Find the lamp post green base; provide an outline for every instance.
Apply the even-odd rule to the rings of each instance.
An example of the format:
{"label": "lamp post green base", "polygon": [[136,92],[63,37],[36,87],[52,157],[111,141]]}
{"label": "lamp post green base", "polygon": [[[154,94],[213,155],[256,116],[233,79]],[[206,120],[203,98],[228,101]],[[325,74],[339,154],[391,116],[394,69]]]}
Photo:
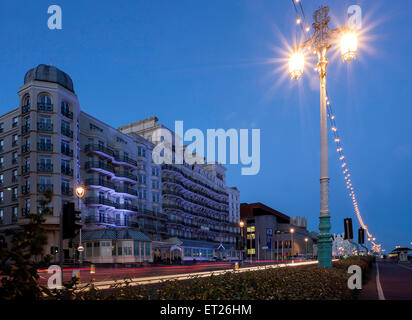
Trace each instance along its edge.
{"label": "lamp post green base", "polygon": [[330,231],[331,227],[330,220],[330,215],[324,215],[320,216],[320,220],[319,229],[320,230],[318,244],[318,267],[325,267],[332,268],[332,241]]}

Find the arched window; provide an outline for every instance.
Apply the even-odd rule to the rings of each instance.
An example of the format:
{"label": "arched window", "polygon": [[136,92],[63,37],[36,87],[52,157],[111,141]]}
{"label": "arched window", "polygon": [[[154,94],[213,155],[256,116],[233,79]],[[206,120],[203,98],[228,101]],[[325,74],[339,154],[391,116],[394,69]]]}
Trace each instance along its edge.
{"label": "arched window", "polygon": [[46,94],[40,94],[38,98],[38,103],[42,105],[51,105],[51,101],[50,97]]}
{"label": "arched window", "polygon": [[23,98],[23,106],[29,106],[30,104],[30,97],[31,96],[27,95]]}

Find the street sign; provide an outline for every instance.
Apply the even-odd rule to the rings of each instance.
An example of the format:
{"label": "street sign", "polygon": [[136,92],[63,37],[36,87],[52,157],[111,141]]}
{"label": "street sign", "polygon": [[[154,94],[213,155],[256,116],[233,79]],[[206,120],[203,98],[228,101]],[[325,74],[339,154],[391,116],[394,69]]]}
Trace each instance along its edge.
{"label": "street sign", "polygon": [[76,249],[80,252],[83,252],[84,251],[84,247],[83,246],[80,246]]}

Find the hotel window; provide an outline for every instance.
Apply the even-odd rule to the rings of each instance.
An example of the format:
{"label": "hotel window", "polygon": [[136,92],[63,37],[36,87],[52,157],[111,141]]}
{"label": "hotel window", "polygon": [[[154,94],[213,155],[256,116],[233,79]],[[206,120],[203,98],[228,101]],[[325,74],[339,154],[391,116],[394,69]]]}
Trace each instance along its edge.
{"label": "hotel window", "polygon": [[146,190],[144,189],[140,189],[139,192],[139,198],[142,199],[146,199]]}
{"label": "hotel window", "polygon": [[12,182],[17,182],[18,172],[17,168],[16,170],[15,168],[12,172]]}
{"label": "hotel window", "polygon": [[24,98],[23,105],[24,106],[29,106],[30,104],[30,98],[31,97],[27,96]]}
{"label": "hotel window", "polygon": [[17,126],[18,124],[18,117],[14,117],[13,119],[12,126],[13,128]]}
{"label": "hotel window", "polygon": [[28,214],[30,211],[30,198],[24,200],[25,207],[27,211]]}
{"label": "hotel window", "polygon": [[144,147],[138,146],[138,156],[142,157],[146,157],[146,149]]}
{"label": "hotel window", "polygon": [[146,176],[142,175],[139,175],[139,183],[142,184],[146,184]]}
{"label": "hotel window", "polygon": [[146,242],[145,245],[145,255],[146,257],[150,257],[150,242]]}
{"label": "hotel window", "polygon": [[13,207],[12,210],[12,222],[16,222],[18,217],[18,207]]}
{"label": "hotel window", "polygon": [[4,130],[4,123],[0,123],[0,132],[1,134]]}
{"label": "hotel window", "polygon": [[18,136],[16,133],[14,136],[13,134],[13,138],[12,142],[13,146],[17,145],[18,141]]}
{"label": "hotel window", "polygon": [[3,151],[4,147],[4,140],[2,140],[4,139],[0,140],[0,151]]}
{"label": "hotel window", "polygon": [[49,96],[45,94],[41,94],[38,99],[38,102],[44,105],[49,105],[51,104],[51,100]]}
{"label": "hotel window", "polygon": [[0,168],[3,168],[4,164],[4,157],[0,157]]}
{"label": "hotel window", "polygon": [[1,186],[4,182],[4,175],[2,174],[0,174],[0,184]]}
{"label": "hotel window", "polygon": [[18,154],[17,152],[13,152],[12,155],[12,164],[17,164]]}
{"label": "hotel window", "polygon": [[52,123],[51,118],[50,116],[42,115],[40,115],[39,120],[40,123],[46,125],[47,125]]}
{"label": "hotel window", "polygon": [[192,255],[192,251],[191,253],[192,249],[190,248],[185,248],[184,251],[184,256],[187,257],[191,257]]}
{"label": "hotel window", "polygon": [[97,241],[93,243],[93,256],[100,256],[100,242]]}
{"label": "hotel window", "polygon": [[0,224],[3,224],[4,222],[4,209],[0,209]]}
{"label": "hotel window", "polygon": [[4,192],[2,191],[0,191],[0,202],[1,204],[4,200]]}
{"label": "hotel window", "polygon": [[16,187],[15,186],[12,190],[12,199],[13,201],[17,200],[18,194],[18,188]]}

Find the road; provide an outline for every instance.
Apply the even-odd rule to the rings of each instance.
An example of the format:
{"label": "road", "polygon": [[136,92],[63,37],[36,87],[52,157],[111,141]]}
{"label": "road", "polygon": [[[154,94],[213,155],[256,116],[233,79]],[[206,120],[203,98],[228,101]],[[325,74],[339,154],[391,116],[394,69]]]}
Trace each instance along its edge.
{"label": "road", "polygon": [[376,263],[373,267],[373,269],[369,277],[369,281],[364,285],[360,297],[361,300],[412,300],[412,263],[406,264],[398,264],[398,262],[382,260]]}
{"label": "road", "polygon": [[[234,269],[234,262],[206,262],[192,265],[149,266],[147,267],[125,268],[96,268],[95,273],[90,273],[90,268],[80,268],[80,277],[81,283],[87,283],[92,280],[96,286],[105,287],[116,280],[133,279],[133,283],[155,283],[169,279],[186,279],[192,276],[209,276],[213,273],[215,274],[229,271]],[[268,267],[284,266],[289,265],[295,266],[305,264],[316,264],[316,261],[310,262],[281,263],[277,264],[273,262],[266,261],[259,263],[245,263],[239,270],[245,271],[247,270]],[[39,270],[40,280],[40,284],[46,285],[48,278],[52,275],[47,273],[47,270]],[[64,269],[63,276],[63,281],[70,281],[74,269]]]}

